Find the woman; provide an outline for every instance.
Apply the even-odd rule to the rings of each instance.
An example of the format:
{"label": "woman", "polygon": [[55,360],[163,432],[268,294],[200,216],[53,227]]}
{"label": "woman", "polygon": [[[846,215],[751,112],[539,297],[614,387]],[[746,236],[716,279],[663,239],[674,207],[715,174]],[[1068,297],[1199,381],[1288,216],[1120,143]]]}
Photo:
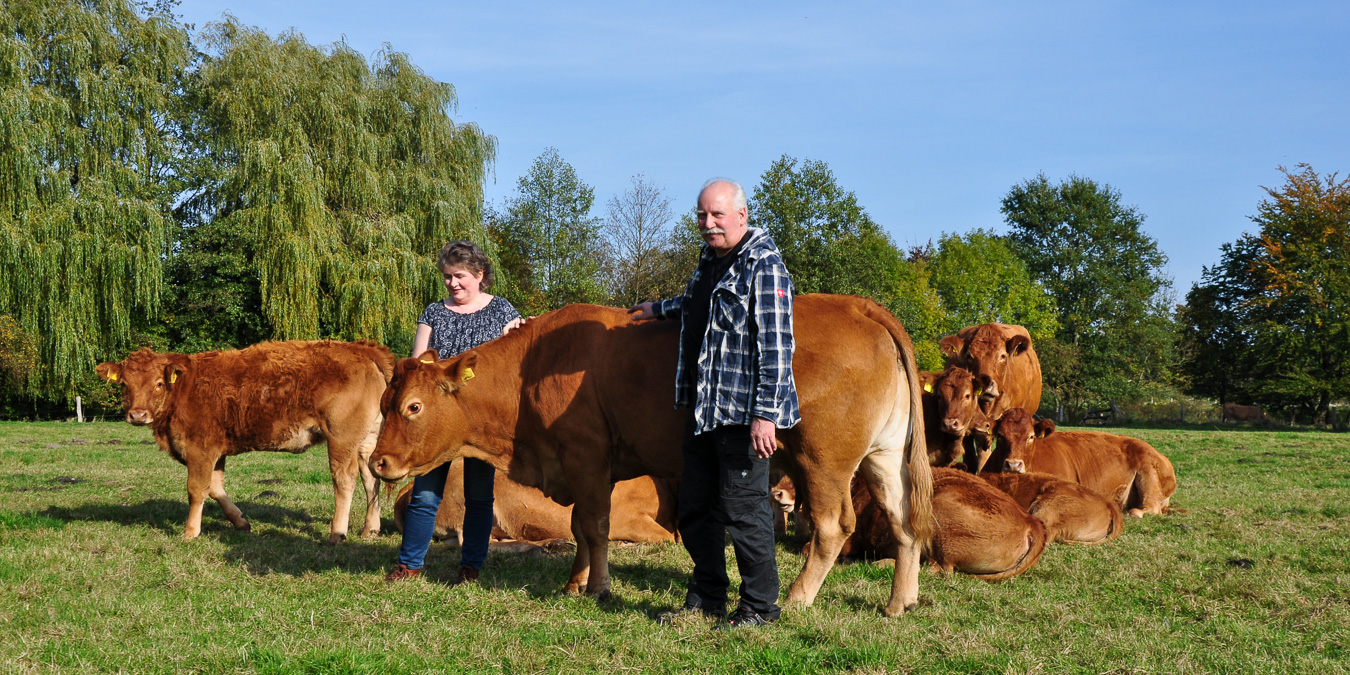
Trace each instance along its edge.
{"label": "woman", "polygon": [[[413,356],[417,357],[428,349],[435,349],[441,359],[454,356],[504,334],[522,323],[519,313],[507,300],[484,292],[492,283],[491,265],[483,251],[472,242],[458,241],[446,245],[439,254],[439,264],[449,296],[427,306],[420,318],[414,341]],[[461,560],[455,584],[477,580],[485,561],[493,520],[493,500],[494,468],[481,460],[466,458],[464,462],[465,515],[462,535]],[[449,468],[447,463],[415,479],[405,516],[403,538],[396,567],[385,578],[392,582],[419,576],[431,540],[437,511],[441,502]]]}

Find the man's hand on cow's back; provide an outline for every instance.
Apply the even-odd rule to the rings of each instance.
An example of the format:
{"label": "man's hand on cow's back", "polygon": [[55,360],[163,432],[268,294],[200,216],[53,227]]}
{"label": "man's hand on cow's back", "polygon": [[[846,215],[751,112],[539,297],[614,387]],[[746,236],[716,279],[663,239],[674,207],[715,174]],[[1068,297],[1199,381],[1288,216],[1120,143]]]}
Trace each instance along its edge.
{"label": "man's hand on cow's back", "polygon": [[770,458],[776,449],[776,428],[774,422],[758,417],[753,417],[750,427],[750,433],[753,450],[759,458]]}
{"label": "man's hand on cow's back", "polygon": [[627,310],[630,314],[632,320],[637,321],[656,318],[653,307],[654,303],[648,301],[634,305]]}

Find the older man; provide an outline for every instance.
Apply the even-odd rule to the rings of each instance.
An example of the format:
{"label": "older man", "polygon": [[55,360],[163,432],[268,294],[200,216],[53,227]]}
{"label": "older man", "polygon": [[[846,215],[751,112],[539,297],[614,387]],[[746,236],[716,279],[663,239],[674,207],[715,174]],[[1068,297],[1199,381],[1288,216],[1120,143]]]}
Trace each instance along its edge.
{"label": "older man", "polygon": [[794,346],[792,330],[793,283],[775,245],[764,230],[749,227],[745,191],[734,181],[716,178],[704,186],[697,201],[697,221],[705,243],[698,266],[683,295],[656,303],[644,302],[629,309],[636,319],[680,319],[681,341],[677,371],[675,405],[693,407],[683,446],[684,468],[679,497],[679,532],[695,566],[683,610],[719,617],[725,613],[729,583],[724,552],[724,534],[730,534],[742,580],[739,607],[719,629],[766,625],[779,618],[779,589],[769,491],[769,459],[776,448],[776,428],[790,428],[801,419],[791,366]]}

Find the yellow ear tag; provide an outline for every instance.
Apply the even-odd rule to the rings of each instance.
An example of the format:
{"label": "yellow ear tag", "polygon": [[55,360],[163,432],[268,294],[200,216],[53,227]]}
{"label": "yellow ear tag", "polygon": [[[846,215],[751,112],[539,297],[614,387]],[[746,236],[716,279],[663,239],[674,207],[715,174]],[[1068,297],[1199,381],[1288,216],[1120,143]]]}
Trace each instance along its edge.
{"label": "yellow ear tag", "polygon": [[933,390],[931,382],[925,382],[923,385],[923,389],[925,392],[932,393]]}
{"label": "yellow ear tag", "polygon": [[170,379],[170,384],[172,384],[176,383],[177,376],[178,376],[177,372],[175,372],[171,374]]}
{"label": "yellow ear tag", "polygon": [[983,395],[983,389],[981,388],[977,388],[974,392],[974,396],[978,397]]}
{"label": "yellow ear tag", "polygon": [[474,378],[475,374],[471,368],[466,367],[463,372],[462,381],[467,381]]}
{"label": "yellow ear tag", "polygon": [[119,376],[115,373],[111,373],[111,372],[107,374],[107,379],[112,382],[116,382]]}
{"label": "yellow ear tag", "polygon": [[418,360],[422,363],[430,364],[435,362],[434,360],[428,359],[420,359]]}

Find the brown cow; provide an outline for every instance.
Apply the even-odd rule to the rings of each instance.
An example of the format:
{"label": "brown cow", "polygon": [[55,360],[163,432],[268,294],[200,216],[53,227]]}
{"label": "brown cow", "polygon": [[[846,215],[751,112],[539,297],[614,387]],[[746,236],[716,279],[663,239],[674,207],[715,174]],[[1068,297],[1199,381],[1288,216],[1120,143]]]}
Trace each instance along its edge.
{"label": "brown cow", "polygon": [[979,408],[978,401],[983,392],[983,385],[969,370],[955,366],[949,366],[942,373],[920,372],[925,420],[926,443],[931,466],[946,467],[954,465],[960,456],[966,453],[965,439],[973,433],[990,434],[993,425]]}
{"label": "brown cow", "polygon": [[1266,417],[1260,405],[1240,405],[1232,403],[1224,403],[1222,406],[1222,421],[1252,422],[1263,421]]}
{"label": "brown cow", "polygon": [[1005,324],[989,323],[964,328],[955,335],[947,336],[939,342],[948,364],[967,368],[985,384],[982,404],[985,414],[992,420],[998,421],[1009,408],[1020,408],[1034,414],[1040,406],[1042,387],[1041,367],[1027,330],[1023,326]]}
{"label": "brown cow", "polygon": [[[612,507],[609,536],[611,541],[654,542],[671,542],[676,540],[676,515],[677,481],[644,476],[615,483],[611,499]],[[520,485],[498,471],[494,486],[494,538],[536,542],[570,538],[572,507],[560,505],[545,496],[538,489]],[[463,476],[462,459],[456,459],[451,465],[440,506],[437,512],[433,533],[439,538],[447,538],[452,532],[459,536],[464,517]],[[411,490],[410,482],[400,492],[394,505],[394,520],[399,531],[403,531],[403,520]]]}
{"label": "brown cow", "polygon": [[119,363],[101,363],[96,372],[106,380],[121,384],[127,423],[150,427],[159,446],[188,468],[189,512],[183,538],[192,539],[200,533],[204,498],[210,494],[236,529],[249,530],[249,522],[224,491],[224,470],[226,457],[257,450],[299,453],[326,440],[335,493],[335,510],[329,539],[333,544],[346,538],[356,475],[360,472],[366,492],[366,519],[361,535],[377,534],[380,526],[377,479],[370,473],[366,460],[374,448],[381,420],[379,400],[392,374],[394,359],[388,348],[369,342],[267,342],[241,350],[214,351],[196,354],[158,353],[142,348]]}
{"label": "brown cow", "polygon": [[995,426],[996,447],[987,466],[1010,473],[1044,473],[1088,487],[1116,503],[1131,516],[1140,517],[1145,513],[1162,514],[1168,512],[1170,499],[1176,488],[1175,474],[1171,462],[1146,442],[1125,436],[1083,431],[1055,432],[1048,420],[1034,421],[1030,414],[1020,409],[1011,409]]}
{"label": "brown cow", "polygon": [[[565,591],[602,595],[608,593],[607,532],[611,483],[641,475],[678,477],[681,466],[681,439],[688,411],[672,407],[679,324],[673,321],[633,322],[623,310],[575,304],[537,318],[507,336],[445,361],[403,359],[381,406],[387,415],[371,465],[377,475],[392,480],[424,472],[459,455],[484,459],[521,484],[535,486],[560,503],[575,503],[573,530],[579,549]],[[780,431],[778,441],[786,450],[774,455],[810,503],[815,548],[789,592],[788,601],[810,605],[855,521],[848,492],[851,477],[860,469],[887,511],[902,549],[885,614],[895,616],[916,604],[920,546],[930,536],[931,479],[925,446],[920,392],[911,342],[897,320],[874,302],[857,297],[809,295],[796,298],[794,320],[797,345],[793,364],[803,421],[792,429]]]}
{"label": "brown cow", "polygon": [[[1049,539],[1045,525],[1027,512],[1007,495],[967,472],[951,468],[933,467],[934,495],[933,501],[934,535],[927,553],[929,563],[943,573],[960,572],[991,582],[1002,581],[1019,575],[1035,566]],[[855,480],[852,496],[858,521],[857,528],[841,551],[841,557],[863,557],[881,559],[895,557],[896,544],[885,515],[872,501],[871,494],[864,482]]]}
{"label": "brown cow", "polygon": [[1120,506],[1087,487],[1046,474],[1032,473],[983,473],[981,477],[1012,498],[1029,513],[1042,521],[1051,540],[1064,543],[1101,544],[1118,538],[1122,530],[1123,520]]}

